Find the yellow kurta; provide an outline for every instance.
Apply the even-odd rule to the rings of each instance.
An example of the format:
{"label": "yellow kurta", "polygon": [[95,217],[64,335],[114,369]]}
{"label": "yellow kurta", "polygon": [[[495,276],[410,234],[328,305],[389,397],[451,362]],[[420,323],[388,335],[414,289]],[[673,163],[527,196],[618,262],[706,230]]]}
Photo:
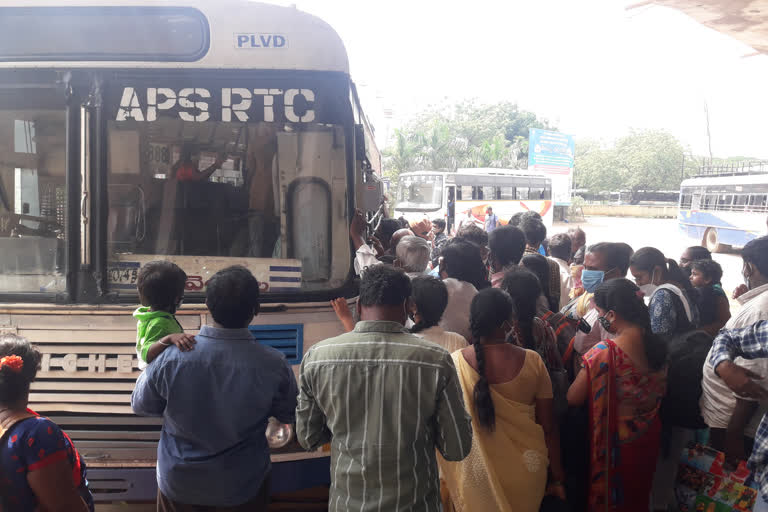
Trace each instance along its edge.
{"label": "yellow kurta", "polygon": [[496,417],[495,429],[491,432],[479,425],[473,399],[473,391],[480,375],[466,362],[460,350],[452,354],[462,388],[465,404],[473,419],[473,438],[471,452],[467,458],[459,462],[448,462],[438,456],[439,465],[455,511],[483,511],[538,512],[545,491],[548,467],[548,455],[543,428],[535,422],[535,399],[552,398],[551,383],[542,360],[535,352],[527,351],[526,360],[518,376],[510,381],[490,386]]}

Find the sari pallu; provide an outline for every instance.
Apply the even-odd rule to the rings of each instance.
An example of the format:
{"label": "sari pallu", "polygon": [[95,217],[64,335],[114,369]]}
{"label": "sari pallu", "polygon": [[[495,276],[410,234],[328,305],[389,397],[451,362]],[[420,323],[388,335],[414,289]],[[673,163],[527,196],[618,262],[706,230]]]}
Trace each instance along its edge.
{"label": "sari pallu", "polygon": [[[660,439],[661,425],[658,415],[659,404],[663,391],[663,384],[656,377],[639,375],[628,358],[610,339],[598,344],[584,356],[589,386],[590,475],[588,504],[590,512],[648,512],[650,494]],[[650,396],[657,395],[656,405],[650,412],[624,418],[618,415],[619,398],[641,401]]]}
{"label": "sari pallu", "polygon": [[473,437],[471,451],[467,458],[459,462],[448,462],[438,455],[438,462],[451,502],[446,511],[521,512],[538,512],[545,491],[549,464],[548,452],[542,427],[535,422],[535,407],[510,400],[503,395],[504,387],[513,381],[490,385],[496,414],[495,430],[491,433],[478,425],[474,408],[473,391],[478,378],[476,371],[467,363],[459,350],[453,355],[467,408],[473,419]]}

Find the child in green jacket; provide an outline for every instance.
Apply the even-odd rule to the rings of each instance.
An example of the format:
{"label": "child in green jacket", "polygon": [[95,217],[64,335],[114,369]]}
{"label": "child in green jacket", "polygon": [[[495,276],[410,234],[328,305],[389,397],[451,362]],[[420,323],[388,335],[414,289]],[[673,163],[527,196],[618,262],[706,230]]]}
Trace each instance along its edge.
{"label": "child in green jacket", "polygon": [[167,348],[173,344],[183,351],[191,350],[195,342],[194,337],[185,333],[174,315],[182,301],[187,277],[184,271],[173,263],[166,261],[153,261],[146,264],[140,269],[137,280],[137,288],[142,306],[132,314],[137,320],[137,342],[136,349],[139,360],[139,368],[143,369]]}

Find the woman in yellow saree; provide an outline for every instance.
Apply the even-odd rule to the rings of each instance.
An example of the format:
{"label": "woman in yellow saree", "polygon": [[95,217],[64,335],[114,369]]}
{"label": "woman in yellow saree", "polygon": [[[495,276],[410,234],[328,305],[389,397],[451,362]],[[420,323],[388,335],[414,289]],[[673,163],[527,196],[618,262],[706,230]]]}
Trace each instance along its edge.
{"label": "woman in yellow saree", "polygon": [[614,279],[601,284],[595,292],[594,299],[601,325],[613,337],[599,343],[583,356],[584,369],[577,377],[568,392],[569,406],[580,406],[586,403],[589,411],[590,455],[588,508],[589,512],[647,512],[649,508],[649,497],[656,464],[661,432],[661,425],[658,414],[660,404],[665,392],[666,378],[666,343],[651,332],[649,312],[636,285],[625,279]]}
{"label": "woman in yellow saree", "polygon": [[492,511],[538,512],[547,487],[548,471],[551,467],[550,491],[564,499],[558,437],[552,417],[552,388],[546,367],[538,353],[505,342],[514,320],[514,306],[508,294],[498,289],[487,289],[480,292],[472,302],[470,323],[475,345],[452,353],[464,395],[465,404],[473,419],[473,444],[469,456],[461,462],[448,462],[439,457],[439,465],[455,512]]}

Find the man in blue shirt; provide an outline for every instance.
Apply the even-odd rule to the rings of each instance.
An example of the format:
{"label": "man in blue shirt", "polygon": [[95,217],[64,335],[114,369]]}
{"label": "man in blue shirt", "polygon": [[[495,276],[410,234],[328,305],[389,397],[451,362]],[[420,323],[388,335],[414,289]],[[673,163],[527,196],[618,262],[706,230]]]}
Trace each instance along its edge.
{"label": "man in blue shirt", "polygon": [[[736,395],[747,399],[758,400],[768,400],[768,391],[761,376],[734,363],[734,359],[738,356],[748,359],[768,358],[768,321],[762,320],[746,328],[729,330],[722,330],[713,343],[709,360],[715,372]],[[760,490],[753,511],[758,512],[768,512],[768,420],[764,416],[755,437],[753,450],[748,465],[755,473],[755,479],[758,483]]]}
{"label": "man in blue shirt", "polygon": [[273,416],[282,423],[295,423],[297,387],[293,373],[281,352],[257,343],[247,328],[259,309],[259,283],[245,267],[234,266],[220,271],[207,283],[206,304],[213,319],[213,326],[202,327],[193,350],[184,353],[172,346],[154,360],[138,379],[132,397],[132,407],[135,414],[164,417],[157,462],[158,510],[177,511],[192,509],[199,511],[228,507],[245,510],[266,511],[269,497],[270,454],[265,435],[268,418]]}

